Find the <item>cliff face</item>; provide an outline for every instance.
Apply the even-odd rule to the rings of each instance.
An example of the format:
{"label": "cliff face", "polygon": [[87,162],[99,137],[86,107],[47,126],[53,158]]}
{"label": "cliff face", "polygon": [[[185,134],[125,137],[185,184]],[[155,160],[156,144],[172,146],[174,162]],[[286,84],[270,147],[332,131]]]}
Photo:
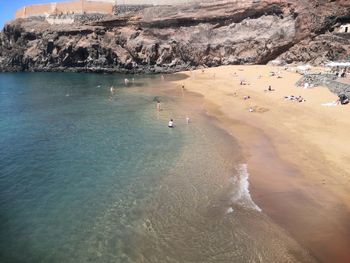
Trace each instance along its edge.
{"label": "cliff face", "polygon": [[141,10],[136,9],[131,12],[125,12],[113,17],[78,17],[73,25],[51,25],[43,18],[34,18],[14,21],[6,25],[0,37],[0,71],[86,71],[121,72],[171,72],[201,66],[214,66],[232,64],[264,64],[277,58],[289,62],[310,62],[318,64],[327,60],[344,59],[350,56],[350,41],[348,35],[331,33],[336,26],[350,21],[350,1],[306,0],[298,0],[233,1],[204,2],[190,5],[147,7]]}

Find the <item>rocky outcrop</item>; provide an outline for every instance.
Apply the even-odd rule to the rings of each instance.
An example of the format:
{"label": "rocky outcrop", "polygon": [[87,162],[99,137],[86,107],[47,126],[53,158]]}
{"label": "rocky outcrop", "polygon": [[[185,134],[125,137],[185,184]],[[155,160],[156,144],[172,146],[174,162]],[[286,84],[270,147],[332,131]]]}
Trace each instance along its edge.
{"label": "rocky outcrop", "polygon": [[264,64],[277,58],[289,62],[311,62],[319,64],[329,60],[347,58],[350,53],[349,37],[330,32],[340,23],[345,23],[350,16],[350,5],[347,1],[305,0],[290,1],[286,0],[246,1],[233,1],[204,1],[190,5],[164,6],[120,9],[121,13],[110,17],[92,16],[74,17],[76,23],[69,25],[51,25],[44,18],[19,19],[6,25],[0,36],[0,71],[59,71],[114,72],[172,72],[202,66],[215,66],[233,64]]}
{"label": "rocky outcrop", "polygon": [[348,59],[350,52],[350,39],[347,35],[343,34],[338,34],[327,32],[327,33],[313,37],[308,37],[301,41],[296,44],[278,58],[288,63],[299,62],[311,62],[312,64],[319,65],[327,61],[331,61],[344,60]]}
{"label": "rocky outcrop", "polygon": [[337,81],[337,76],[334,74],[306,74],[295,84],[298,86],[304,86],[304,83],[308,83],[311,87],[323,86],[327,87],[330,91],[338,95],[343,94],[348,95],[346,96],[350,97],[350,85]]}

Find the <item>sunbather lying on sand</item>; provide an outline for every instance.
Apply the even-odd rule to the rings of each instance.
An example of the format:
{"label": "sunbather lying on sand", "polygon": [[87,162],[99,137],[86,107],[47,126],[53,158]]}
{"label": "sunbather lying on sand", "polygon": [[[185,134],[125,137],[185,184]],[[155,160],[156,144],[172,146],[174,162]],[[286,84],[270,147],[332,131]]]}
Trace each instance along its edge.
{"label": "sunbather lying on sand", "polygon": [[241,80],[240,83],[240,85],[248,85],[250,84],[245,81],[245,80]]}
{"label": "sunbather lying on sand", "polygon": [[287,100],[289,100],[297,102],[303,102],[307,101],[302,97],[300,96],[296,96],[292,95],[290,96],[285,96],[284,98]]}

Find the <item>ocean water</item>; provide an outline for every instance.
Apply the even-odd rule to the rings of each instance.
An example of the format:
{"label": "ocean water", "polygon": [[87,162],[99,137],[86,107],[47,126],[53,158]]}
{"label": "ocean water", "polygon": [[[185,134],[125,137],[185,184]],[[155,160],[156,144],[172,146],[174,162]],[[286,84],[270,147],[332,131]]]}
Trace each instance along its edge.
{"label": "ocean water", "polygon": [[[201,97],[182,90],[171,81],[183,76],[135,76],[65,73],[0,73],[0,262],[313,262],[308,254],[288,234],[270,221],[249,196],[249,171],[236,140],[217,127],[214,120],[206,116]],[[175,129],[167,129],[168,118],[175,118]],[[162,112],[156,112],[155,97],[161,100]],[[128,86],[123,83],[126,76],[131,80]],[[186,115],[191,118],[190,124],[186,125]],[[115,92],[111,94],[110,86],[115,87]]]}

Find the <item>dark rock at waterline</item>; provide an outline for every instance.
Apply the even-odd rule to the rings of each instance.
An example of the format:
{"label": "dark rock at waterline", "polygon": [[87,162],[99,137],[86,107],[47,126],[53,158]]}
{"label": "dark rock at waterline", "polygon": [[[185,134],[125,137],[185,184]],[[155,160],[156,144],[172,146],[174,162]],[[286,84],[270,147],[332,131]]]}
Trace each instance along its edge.
{"label": "dark rock at waterline", "polygon": [[[165,6],[130,8],[121,11],[115,16],[89,15],[71,15],[75,20],[74,24],[51,25],[43,18],[18,19],[5,25],[0,37],[0,71],[55,71],[149,73],[181,71],[202,66],[209,67],[234,64],[264,64],[276,58],[288,62],[308,62],[320,64],[328,60],[346,59],[350,53],[350,39],[345,35],[332,33],[335,26],[346,21],[346,17],[350,17],[350,4],[346,1],[327,1],[323,0],[301,1],[274,1],[265,1],[242,1],[238,3],[234,1],[222,1],[197,3],[192,5]],[[60,20],[66,17],[55,17]]]}

